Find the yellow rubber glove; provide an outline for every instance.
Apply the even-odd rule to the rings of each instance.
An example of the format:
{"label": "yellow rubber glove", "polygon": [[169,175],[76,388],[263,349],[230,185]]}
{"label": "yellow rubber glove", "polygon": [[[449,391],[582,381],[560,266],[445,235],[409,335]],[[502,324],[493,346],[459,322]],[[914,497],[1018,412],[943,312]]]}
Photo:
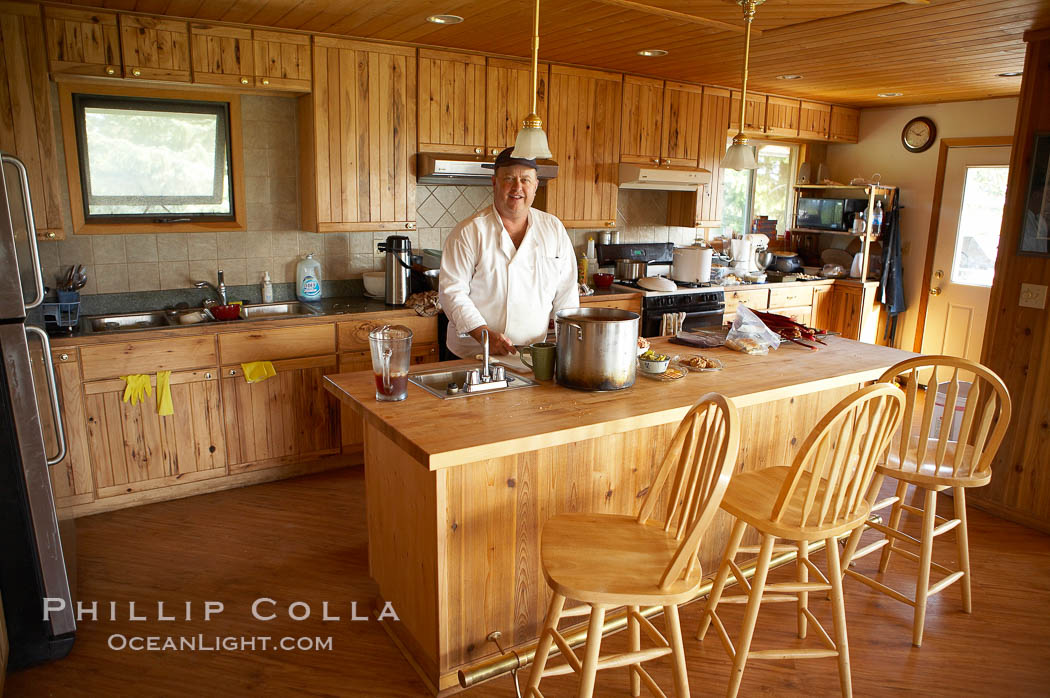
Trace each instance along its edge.
{"label": "yellow rubber glove", "polygon": [[152,395],[152,389],[149,375],[142,374],[131,374],[124,376],[119,376],[126,381],[126,387],[123,396],[123,401],[126,403],[130,401],[132,405],[136,405],[140,402],[144,401],[146,394]]}
{"label": "yellow rubber glove", "polygon": [[157,415],[164,416],[172,415],[174,411],[172,402],[170,384],[170,371],[159,371],[156,373],[157,393]]}
{"label": "yellow rubber glove", "polygon": [[251,383],[260,382],[276,375],[276,372],[273,365],[270,361],[243,362],[241,365],[246,382]]}

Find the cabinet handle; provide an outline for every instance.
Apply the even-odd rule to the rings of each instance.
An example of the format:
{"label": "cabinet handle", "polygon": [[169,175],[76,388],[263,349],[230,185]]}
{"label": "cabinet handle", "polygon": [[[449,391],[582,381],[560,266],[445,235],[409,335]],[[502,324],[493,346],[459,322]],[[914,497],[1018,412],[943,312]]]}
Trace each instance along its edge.
{"label": "cabinet handle", "polygon": [[494,148],[490,150],[490,154],[496,156],[494,155],[498,155],[500,151],[496,148]]}
{"label": "cabinet handle", "polygon": [[415,226],[415,224],[410,222],[405,224],[405,228],[408,229],[413,229]]}
{"label": "cabinet handle", "polygon": [[53,239],[57,237],[57,234],[54,232],[49,232],[45,234],[45,237],[49,239]]}
{"label": "cabinet handle", "polygon": [[116,71],[114,67],[107,67],[105,71],[107,75],[113,75],[117,72]]}
{"label": "cabinet handle", "polygon": [[132,71],[132,75],[136,77],[142,76],[141,75],[141,71],[138,69],[133,69]]}
{"label": "cabinet handle", "polygon": [[232,376],[236,376],[236,369],[230,369],[229,371],[229,375]]}
{"label": "cabinet handle", "polygon": [[263,79],[262,82],[262,83],[264,86],[268,86],[270,83],[271,82],[267,79]]}
{"label": "cabinet handle", "polygon": [[659,165],[660,163],[660,159],[658,158],[652,160],[653,164]]}
{"label": "cabinet handle", "polygon": [[242,77],[240,80],[240,81],[242,85],[246,85],[250,82],[249,81],[246,77]]}
{"label": "cabinet handle", "polygon": [[68,361],[69,359],[69,355],[65,353],[64,353],[59,356],[60,361]]}
{"label": "cabinet handle", "polygon": [[210,380],[212,378],[212,374],[210,372],[206,372],[204,375],[204,377],[206,380]]}
{"label": "cabinet handle", "polygon": [[475,154],[481,154],[483,151],[484,150],[480,147],[476,147],[474,150]]}

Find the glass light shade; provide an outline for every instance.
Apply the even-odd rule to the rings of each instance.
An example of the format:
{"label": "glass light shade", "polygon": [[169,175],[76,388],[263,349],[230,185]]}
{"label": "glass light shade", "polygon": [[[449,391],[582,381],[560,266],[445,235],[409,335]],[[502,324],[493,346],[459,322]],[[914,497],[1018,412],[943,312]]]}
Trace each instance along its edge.
{"label": "glass light shade", "polygon": [[514,149],[511,156],[515,158],[534,159],[549,159],[553,157],[549,148],[547,136],[541,126],[525,126],[518,131]]}
{"label": "glass light shade", "polygon": [[758,165],[756,153],[754,146],[742,143],[734,142],[727,150],[725,155],[721,162],[721,167],[736,170],[750,170],[757,169]]}

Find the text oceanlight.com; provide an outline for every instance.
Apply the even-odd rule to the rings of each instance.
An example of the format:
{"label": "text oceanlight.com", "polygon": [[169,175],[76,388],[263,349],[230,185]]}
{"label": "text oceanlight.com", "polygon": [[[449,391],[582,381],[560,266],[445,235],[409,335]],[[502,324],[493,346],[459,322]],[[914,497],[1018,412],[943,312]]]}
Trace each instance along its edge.
{"label": "text oceanlight.com", "polygon": [[333,647],[333,637],[288,636],[277,638],[266,636],[208,636],[201,634],[190,636],[128,636],[118,633],[109,636],[107,643],[111,650],[120,651],[266,651],[270,650],[287,651],[331,651]]}

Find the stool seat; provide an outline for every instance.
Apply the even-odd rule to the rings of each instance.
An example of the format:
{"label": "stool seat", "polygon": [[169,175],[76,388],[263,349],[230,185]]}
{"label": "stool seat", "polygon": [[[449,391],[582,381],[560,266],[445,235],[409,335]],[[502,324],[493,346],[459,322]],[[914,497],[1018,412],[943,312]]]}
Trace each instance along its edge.
{"label": "stool seat", "polygon": [[557,515],[544,525],[541,543],[541,556],[544,575],[551,588],[566,597],[589,603],[601,603],[613,605],[682,603],[694,597],[702,579],[700,564],[695,564],[686,577],[674,581],[664,590],[660,586],[664,572],[679,548],[681,542],[657,523],[649,522],[640,525],[635,516],[570,513]]}
{"label": "stool seat", "polygon": [[[954,466],[957,460],[958,442],[950,441],[946,443],[944,457],[938,465],[937,453],[938,439],[928,439],[928,445],[921,466],[916,468],[915,457],[918,451],[919,437],[913,434],[909,440],[909,444],[903,464],[900,457],[900,435],[895,437],[884,465],[878,467],[877,472],[881,475],[886,475],[923,487],[945,489],[949,487],[977,487],[989,484],[992,470],[988,469],[971,474],[955,473]],[[973,456],[974,450],[972,445],[964,445],[963,450],[958,457],[968,463]]]}

